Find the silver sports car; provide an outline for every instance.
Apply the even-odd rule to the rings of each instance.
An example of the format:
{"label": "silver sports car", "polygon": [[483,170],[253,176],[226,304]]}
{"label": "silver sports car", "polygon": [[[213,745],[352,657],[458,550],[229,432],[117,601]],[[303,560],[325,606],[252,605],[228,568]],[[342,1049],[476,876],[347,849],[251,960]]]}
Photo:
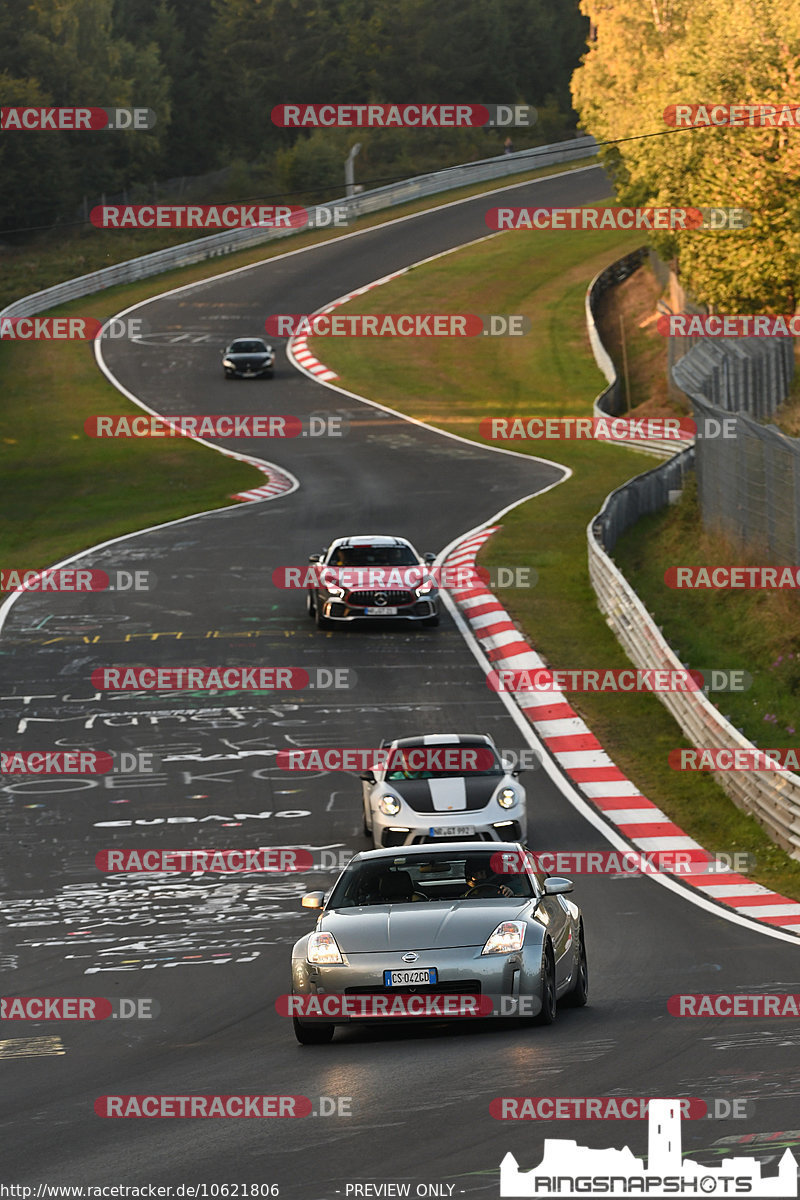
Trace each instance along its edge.
{"label": "silver sports car", "polygon": [[589,991],[582,911],[564,895],[572,890],[572,882],[540,873],[521,843],[503,842],[477,849],[475,841],[367,851],[353,857],[326,898],[320,891],[306,894],[302,906],[322,909],[315,930],[296,942],[292,954],[292,995],[286,999],[297,1039],[304,1044],[329,1042],[337,1025],[361,1020],[492,1015],[534,1018],[540,1025],[554,1022],[559,997],[583,1006]]}

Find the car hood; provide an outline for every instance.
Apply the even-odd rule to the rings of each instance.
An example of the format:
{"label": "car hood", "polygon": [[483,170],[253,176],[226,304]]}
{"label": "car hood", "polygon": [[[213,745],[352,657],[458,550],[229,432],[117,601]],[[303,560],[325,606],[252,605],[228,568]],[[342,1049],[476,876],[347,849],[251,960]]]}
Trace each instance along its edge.
{"label": "car hood", "polygon": [[361,906],[324,914],[317,928],[333,933],[343,953],[350,954],[482,946],[498,924],[504,920],[520,919],[526,915],[532,900],[521,898],[508,898],[501,903],[496,899]]}
{"label": "car hood", "polygon": [[500,776],[486,776],[433,778],[426,780],[387,780],[387,786],[396,791],[411,808],[418,812],[452,812],[477,809],[485,807],[503,780]]}

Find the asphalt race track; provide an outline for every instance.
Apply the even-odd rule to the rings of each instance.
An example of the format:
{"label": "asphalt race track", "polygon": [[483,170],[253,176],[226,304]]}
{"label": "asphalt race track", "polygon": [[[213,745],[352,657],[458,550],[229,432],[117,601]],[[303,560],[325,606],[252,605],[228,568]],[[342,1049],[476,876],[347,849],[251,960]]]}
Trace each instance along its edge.
{"label": "asphalt race track", "polygon": [[[275,750],[313,745],[376,746],[381,738],[429,731],[487,731],[501,747],[521,747],[523,738],[447,614],[438,629],[381,628],[320,633],[306,615],[302,593],[273,587],[274,568],[300,564],[339,533],[386,532],[409,536],[421,551],[436,551],[512,503],[560,479],[557,466],[466,445],[324,389],[289,366],[281,345],[274,381],[223,381],[219,350],[235,335],[261,332],[266,314],[310,312],[383,274],[485,235],[486,195],[193,286],[136,309],[152,330],[144,344],[107,343],[105,361],[120,383],[159,413],[344,413],[347,437],[224,444],[275,462],[298,478],[299,490],[269,502],[244,504],[137,535],[85,556],[81,564],[155,572],[153,591],[27,596],[11,608],[0,636],[0,746],[28,750],[58,746],[156,754],[155,774],[14,781],[1,788],[0,827],[7,846],[0,965],[14,968],[13,995],[150,997],[159,1011],[150,1019],[5,1025],[0,1043],[4,1174],[22,1183],[275,1183],[287,1200],[345,1196],[348,1183],[448,1184],[439,1195],[497,1196],[499,1162],[510,1149],[525,1169],[539,1163],[545,1135],[646,1153],[647,1122],[499,1122],[488,1111],[494,1096],[688,1096],[748,1099],[748,1119],[683,1122],[683,1147],[711,1164],[720,1138],[800,1129],[799,1033],[791,1020],[676,1019],[667,1013],[667,997],[677,992],[795,991],[798,948],[713,914],[648,879],[576,878],[575,898],[584,910],[591,978],[590,1006],[563,1010],[551,1029],[501,1022],[339,1030],[331,1046],[300,1047],[274,1001],[288,990],[290,944],[315,921],[299,904],[303,891],[328,886],[334,876],[106,876],[94,867],[94,854],[106,848],[230,848],[303,845],[337,855],[363,848],[359,780],[347,774],[309,776],[276,770]],[[89,679],[94,668],[129,664],[171,666],[264,665],[355,670],[351,689],[218,695],[96,692]],[[99,1095],[293,1094],[343,1099],[351,1114],[291,1120],[110,1120],[92,1109]],[[608,848],[540,770],[526,774],[531,845],[562,850]],[[609,182],[595,169],[515,188],[514,204],[583,204],[609,195]],[[778,1154],[767,1150],[762,1159],[773,1173]],[[187,331],[207,340],[171,341]]]}

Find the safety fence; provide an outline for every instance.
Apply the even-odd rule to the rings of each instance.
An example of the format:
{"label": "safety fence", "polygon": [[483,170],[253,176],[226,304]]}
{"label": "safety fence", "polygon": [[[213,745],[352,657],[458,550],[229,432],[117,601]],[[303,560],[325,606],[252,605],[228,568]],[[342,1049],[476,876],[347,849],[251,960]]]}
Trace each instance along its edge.
{"label": "safety fence", "polygon": [[789,564],[800,563],[800,439],[789,437],[773,425],[764,425],[754,418],[769,418],[789,394],[794,367],[794,339],[777,337],[721,340],[703,339],[673,368],[673,377],[692,399],[699,429],[716,435],[699,437],[696,444],[698,497],[704,527],[721,532],[729,540],[745,547],[756,547],[772,561]]}
{"label": "safety fence", "polygon": [[[700,446],[701,440],[670,460],[627,482],[607,497],[599,514],[590,522],[587,530],[589,575],[601,610],[629,658],[638,667],[678,670],[684,667],[661,633],[643,603],[610,556],[619,536],[642,516],[666,505],[678,492]],[[800,859],[800,775],[783,771],[713,771],[714,777],[738,807],[756,817],[773,840],[793,857]],[[749,750],[755,747],[722,715],[702,691],[656,693],[692,745],[700,749],[720,747]],[[764,429],[742,413],[735,420],[755,429],[758,437],[786,439],[775,430]],[[729,453],[734,441],[708,440],[702,448],[719,445],[721,454]],[[703,403],[699,416],[725,413]]]}

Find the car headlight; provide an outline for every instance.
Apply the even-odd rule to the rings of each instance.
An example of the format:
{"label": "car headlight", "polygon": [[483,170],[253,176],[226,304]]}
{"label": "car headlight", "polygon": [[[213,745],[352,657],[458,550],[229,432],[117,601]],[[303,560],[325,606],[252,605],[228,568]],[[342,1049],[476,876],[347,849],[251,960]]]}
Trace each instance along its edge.
{"label": "car headlight", "polygon": [[392,816],[396,815],[400,811],[401,805],[397,797],[391,794],[383,794],[379,800],[379,805],[380,809],[385,815]]}
{"label": "car headlight", "polygon": [[223,361],[223,366],[229,368],[235,368],[235,364],[228,358],[224,358]]}
{"label": "car headlight", "polygon": [[513,788],[509,787],[504,787],[499,793],[497,798],[499,805],[505,809],[510,809],[517,803],[517,795]]}
{"label": "car headlight", "polygon": [[429,580],[424,580],[414,589],[417,596],[420,596],[428,594],[433,590],[434,584],[432,580],[428,579]]}
{"label": "car headlight", "polygon": [[342,598],[345,594],[345,589],[339,585],[336,572],[329,569],[327,571],[323,571],[320,576],[320,583],[330,595],[337,599]]}
{"label": "car headlight", "polygon": [[506,921],[498,925],[487,940],[482,950],[481,955],[498,954],[505,954],[520,950],[523,944],[525,935],[525,923],[518,921]]}
{"label": "car headlight", "polygon": [[340,964],[344,961],[334,935],[328,932],[316,932],[310,935],[307,946],[307,958],[310,963],[319,964]]}

